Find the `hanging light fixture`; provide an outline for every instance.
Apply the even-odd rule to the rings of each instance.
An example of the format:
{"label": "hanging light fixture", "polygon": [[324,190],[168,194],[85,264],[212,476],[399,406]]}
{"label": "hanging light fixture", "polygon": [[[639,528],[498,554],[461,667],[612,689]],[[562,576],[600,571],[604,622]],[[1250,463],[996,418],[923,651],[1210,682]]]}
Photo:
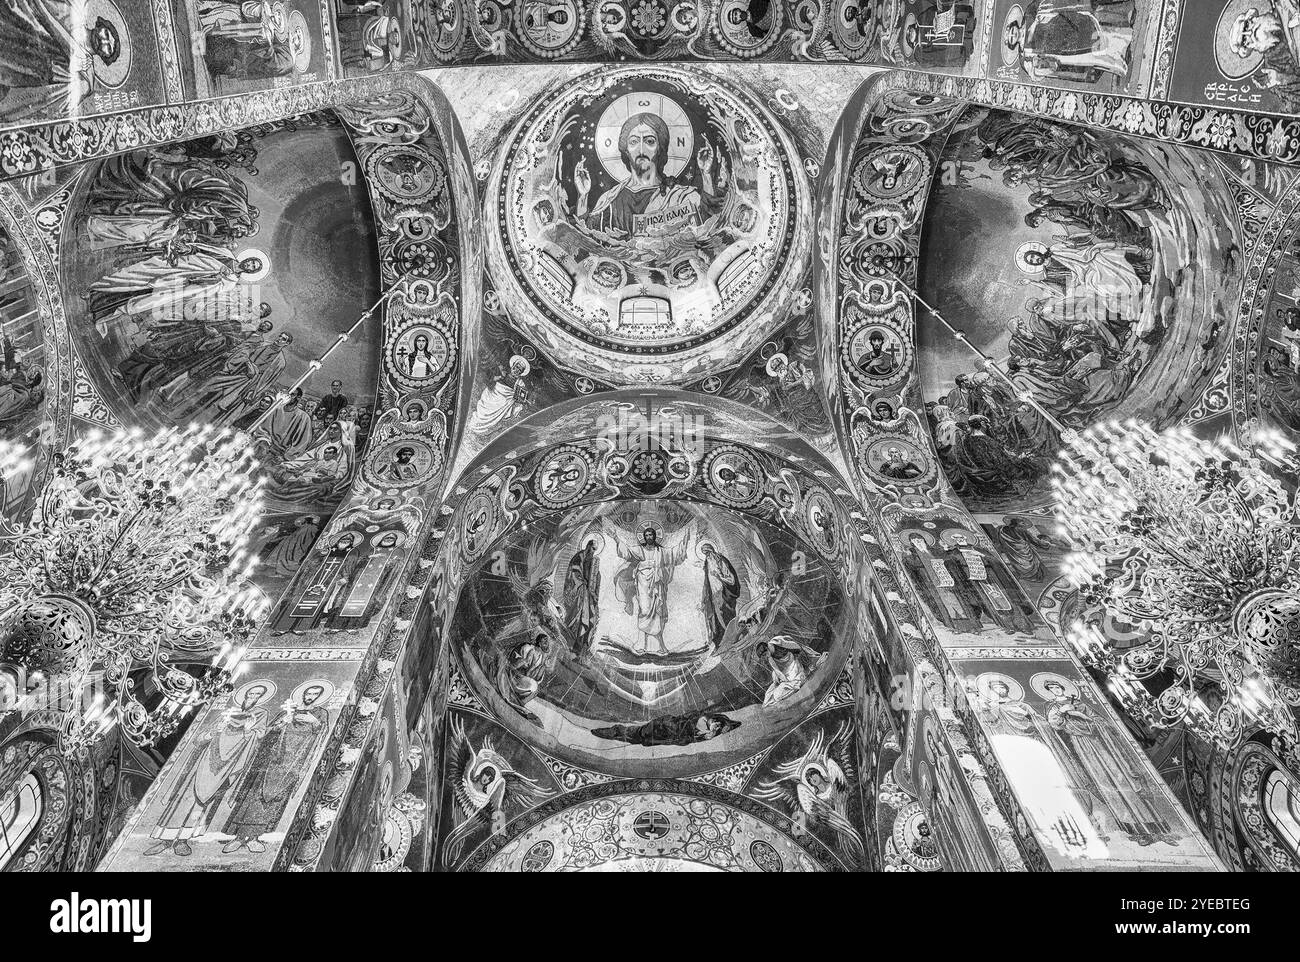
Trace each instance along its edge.
{"label": "hanging light fixture", "polygon": [[[246,437],[209,426],[192,426],[148,435],[138,429],[112,435],[93,432],[52,456],[50,477],[30,519],[0,540],[0,667],[8,676],[0,690],[0,713],[54,709],[61,719],[61,745],[68,752],[84,748],[116,724],[133,743],[146,747],[173,732],[185,715],[230,689],[244,651],[264,615],[265,599],[247,580],[256,561],[246,548],[262,509],[262,483]],[[0,479],[12,476],[26,460],[21,448],[0,445]]]}
{"label": "hanging light fixture", "polygon": [[1085,605],[1141,629],[1141,642],[1124,647],[1106,636],[1096,621],[1076,621],[1066,636],[1082,660],[1106,676],[1112,694],[1137,719],[1156,729],[1182,725],[1227,749],[1235,746],[1248,731],[1263,729],[1292,739],[1296,733],[1290,707],[1300,703],[1300,538],[1296,499],[1265,466],[1267,461],[1296,477],[1295,447],[1275,432],[1254,431],[1249,453],[1226,440],[1206,441],[1183,426],[1159,433],[1141,422],[1097,424],[1083,433],[1064,432],[1065,446],[1053,474],[1058,518],[1077,549],[1066,559],[1066,574],[1080,590]]}

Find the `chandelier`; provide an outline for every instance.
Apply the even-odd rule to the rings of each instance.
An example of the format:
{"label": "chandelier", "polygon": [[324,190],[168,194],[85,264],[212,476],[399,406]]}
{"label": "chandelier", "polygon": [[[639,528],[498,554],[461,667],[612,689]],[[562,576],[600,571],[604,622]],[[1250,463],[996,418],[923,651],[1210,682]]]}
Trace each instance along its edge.
{"label": "chandelier", "polygon": [[1067,627],[1067,639],[1085,663],[1105,675],[1112,694],[1134,718],[1156,729],[1181,725],[1227,749],[1237,745],[1248,730],[1267,730],[1291,740],[1296,733],[1290,707],[1300,703],[1300,532],[1296,524],[1296,500],[1266,467],[1266,461],[1295,477],[1294,447],[1275,432],[1255,431],[1249,453],[1226,440],[1203,441],[1184,427],[1158,433],[1145,423],[1099,424],[1080,434],[1069,430],[1053,476],[1058,517],[1076,549],[1066,560],[1066,574],[1079,589],[1086,611],[1106,614],[1139,630],[1137,643],[1114,641],[1104,633],[1093,615]]}
{"label": "chandelier", "polygon": [[[60,720],[60,742],[65,751],[80,751],[117,724],[132,743],[146,747],[173,732],[187,714],[228,690],[265,609],[265,598],[246,581],[256,562],[246,546],[261,511],[262,485],[246,437],[210,427],[193,425],[148,435],[138,429],[112,435],[93,432],[52,457],[50,477],[29,520],[4,533],[0,543],[0,713],[54,709]],[[0,445],[0,483],[27,463],[21,448]]]}

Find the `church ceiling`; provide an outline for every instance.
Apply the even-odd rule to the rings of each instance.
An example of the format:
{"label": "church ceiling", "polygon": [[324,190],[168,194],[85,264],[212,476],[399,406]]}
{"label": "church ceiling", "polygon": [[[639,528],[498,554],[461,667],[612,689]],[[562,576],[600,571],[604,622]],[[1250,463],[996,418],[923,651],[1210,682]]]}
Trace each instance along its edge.
{"label": "church ceiling", "polygon": [[[377,232],[356,155],[340,122],[320,114],[251,131],[127,153],[86,170],[73,191],[63,234],[62,281],[75,348],[87,376],[115,421],[128,426],[167,427],[199,421],[233,429],[247,428],[379,295]],[[263,585],[272,592],[283,588],[353,480],[374,416],[381,332],[372,324],[321,366],[310,383],[268,421],[258,454],[268,473],[268,514],[263,532]]]}
{"label": "church ceiling", "polygon": [[532,309],[519,321],[562,354],[578,344],[591,347],[583,367],[620,382],[669,382],[706,375],[727,359],[727,341],[739,348],[764,332],[746,318],[778,316],[790,273],[798,274],[808,243],[808,189],[789,139],[759,107],[719,80],[665,68],[634,68],[586,77],[528,112],[508,145],[488,189],[503,231],[489,235],[495,282],[508,303],[527,301]]}
{"label": "church ceiling", "polygon": [[[725,509],[672,501],[629,500],[590,505],[552,516],[499,545],[463,588],[451,634],[471,686],[508,726],[553,755],[603,771],[627,774],[683,774],[719,769],[752,753],[809,712],[842,668],[851,636],[837,578],[811,545],[763,522],[750,521]],[[713,460],[732,459],[716,469],[723,474],[743,470],[742,454],[722,452]],[[566,461],[546,469],[563,473]]]}
{"label": "church ceiling", "polygon": [[[999,378],[984,369],[972,346],[992,358],[1020,390],[1030,390],[1066,427],[1077,429],[1107,418],[1141,417],[1159,427],[1175,423],[1193,407],[1224,363],[1243,278],[1245,240],[1235,212],[1237,203],[1217,163],[1180,149],[1017,117],[1003,112],[970,111],[945,144],[922,230],[920,294],[968,337],[962,343],[924,314],[918,324],[919,383],[943,469],[972,511],[1044,501],[1046,474],[1061,442],[1054,428],[1035,411],[1017,401]],[[967,238],[978,232],[999,238],[997,244],[971,245]]]}
{"label": "church ceiling", "polygon": [[[195,718],[192,739],[228,737],[231,709],[271,722],[286,698],[330,732],[301,743],[302,772],[262,813],[271,846],[237,844],[259,782],[236,771],[192,848],[174,845],[201,755],[183,747],[109,854],[113,865],[361,867],[389,832],[447,868],[591,870],[637,864],[652,841],[688,866],[763,869],[1063,865],[1078,854],[1046,849],[1012,782],[1032,773],[1002,767],[976,698],[997,682],[1047,717],[1046,677],[1093,705],[1054,628],[1078,600],[1057,583],[1058,546],[1022,518],[1039,509],[1060,437],[1015,400],[908,295],[912,284],[1002,370],[1074,428],[1116,415],[1241,427],[1256,418],[1300,432],[1300,282],[1294,170],[1268,161],[1300,151],[1289,122],[1108,96],[1206,88],[1181,45],[1156,46],[1167,6],[1150,2],[1102,4],[1108,46],[1074,65],[1042,61],[1024,42],[1034,14],[1007,2],[951,5],[951,43],[935,44],[933,3],[497,3],[272,3],[270,59],[239,62],[230,4],[171,3],[170,28],[99,0],[133,45],[77,106],[8,90],[0,118],[88,115],[75,129],[30,128],[0,141],[5,173],[94,157],[0,187],[0,437],[38,442],[41,457],[93,426],[165,427],[194,419],[246,428],[374,303],[387,300],[256,434],[273,507],[260,534],[261,588],[277,601],[238,690]],[[1204,857],[1171,799],[1159,794],[1147,835],[1119,833],[1110,855],[1139,862],[1148,843],[1187,865]],[[954,709],[873,704],[860,688],[898,678],[961,690],[963,671],[985,686]],[[0,493],[11,514],[39,488],[41,459]],[[1125,748],[1125,790],[1153,794],[1142,758]],[[178,105],[106,121],[90,107]],[[164,55],[193,30],[206,39],[193,58]],[[894,65],[944,66],[953,77],[873,70]],[[1253,104],[1275,110],[1290,94],[1269,89]]]}

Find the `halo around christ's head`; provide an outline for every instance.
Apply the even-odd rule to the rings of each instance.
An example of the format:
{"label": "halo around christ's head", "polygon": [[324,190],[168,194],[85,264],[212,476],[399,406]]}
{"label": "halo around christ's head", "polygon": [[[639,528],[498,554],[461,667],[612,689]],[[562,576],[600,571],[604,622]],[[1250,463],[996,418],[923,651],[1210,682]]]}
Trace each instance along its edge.
{"label": "halo around christ's head", "polygon": [[617,182],[625,181],[630,174],[620,155],[619,142],[623,127],[628,118],[641,113],[655,114],[663,120],[669,131],[668,156],[664,174],[674,178],[686,165],[692,156],[694,134],[690,121],[682,107],[674,100],[658,92],[642,91],[627,94],[612,102],[601,115],[595,131],[595,142],[597,157],[608,174]]}

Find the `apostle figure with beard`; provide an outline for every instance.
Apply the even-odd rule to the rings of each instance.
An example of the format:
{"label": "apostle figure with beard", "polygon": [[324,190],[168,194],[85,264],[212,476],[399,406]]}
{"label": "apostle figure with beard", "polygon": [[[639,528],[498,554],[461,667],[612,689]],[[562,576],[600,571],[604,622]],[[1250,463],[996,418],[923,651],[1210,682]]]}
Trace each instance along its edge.
{"label": "apostle figure with beard", "polygon": [[312,417],[306,410],[302,402],[303,390],[299,387],[294,389],[286,400],[270,414],[257,431],[257,437],[266,448],[269,455],[277,460],[292,458],[302,453],[311,444],[313,429]]}
{"label": "apostle figure with beard", "polygon": [[716,647],[728,626],[735,618],[740,591],[739,579],[732,563],[711,544],[706,542],[701,546],[705,562],[702,607],[711,647]]}
{"label": "apostle figure with beard", "polygon": [[960,489],[963,481],[981,495],[988,497],[1022,492],[1027,486],[1029,481],[1037,472],[1035,463],[1027,457],[1009,455],[1003,443],[994,435],[992,422],[984,415],[972,415],[959,433],[950,455],[950,468],[956,472],[953,482]]}
{"label": "apostle figure with beard", "polygon": [[281,715],[262,738],[233,798],[233,806],[222,830],[233,837],[221,850],[229,855],[243,847],[256,855],[267,850],[262,837],[275,831],[299,783],[307,779],[329,734],[329,715],[326,706],[329,693],[326,682],[305,685],[297,699],[286,702]]}
{"label": "apostle figure with beard", "polygon": [[595,539],[588,539],[584,547],[571,558],[565,577],[563,602],[567,627],[575,655],[582,659],[590,650],[595,634],[599,617],[599,596],[601,575]]}
{"label": "apostle figure with beard", "polygon": [[213,729],[201,735],[165,810],[150,837],[155,842],[143,853],[148,856],[161,854],[170,850],[180,857],[188,856],[192,853],[191,841],[206,834],[211,820],[232,786],[239,779],[265,730],[267,712],[259,706],[275,693],[274,683],[258,681],[248,683],[232,698],[233,706],[226,711]]}
{"label": "apostle figure with beard", "polygon": [[1031,633],[1033,629],[1028,617],[1012,596],[999,570],[999,565],[975,544],[973,536],[967,532],[954,529],[947,532],[941,537],[946,563],[956,583],[956,590],[968,609],[972,611],[981,624],[986,621],[1005,630]]}
{"label": "apostle figure with beard", "polygon": [[187,413],[205,412],[213,424],[227,426],[235,422],[250,409],[256,407],[268,389],[274,385],[287,366],[287,362],[284,352],[293,341],[292,333],[283,330],[273,341],[247,340],[227,358],[221,371],[208,378],[196,393],[195,399],[184,408]]}
{"label": "apostle figure with beard", "polygon": [[1252,7],[1239,14],[1233,22],[1230,43],[1233,53],[1246,62],[1260,57],[1260,66],[1250,79],[1259,86],[1289,97],[1300,97],[1300,5],[1294,0],[1260,0],[1258,7]]}

